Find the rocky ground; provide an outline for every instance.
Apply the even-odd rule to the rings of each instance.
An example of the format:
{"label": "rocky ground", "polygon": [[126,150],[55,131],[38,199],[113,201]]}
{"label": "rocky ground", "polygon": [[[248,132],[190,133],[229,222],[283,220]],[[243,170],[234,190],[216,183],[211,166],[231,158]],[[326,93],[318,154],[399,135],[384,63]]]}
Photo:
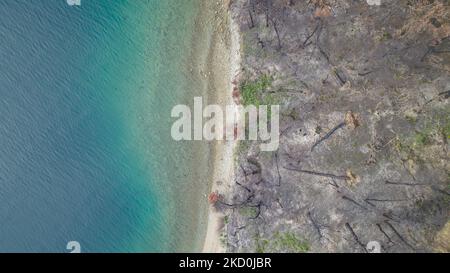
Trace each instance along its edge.
{"label": "rocky ground", "polygon": [[223,196],[217,207],[225,213],[223,242],[229,252],[366,252],[368,242],[375,241],[381,243],[381,252],[413,252],[450,251],[449,223],[450,209],[450,163],[449,159],[450,123],[450,13],[449,0],[417,0],[381,1],[381,5],[368,5],[376,1],[332,0],[234,0],[229,7],[241,28],[243,57],[240,87],[241,96],[250,97],[262,104],[281,104],[280,126],[281,134],[279,150],[273,153],[260,152],[258,143],[241,141],[236,156],[236,180],[230,195]]}

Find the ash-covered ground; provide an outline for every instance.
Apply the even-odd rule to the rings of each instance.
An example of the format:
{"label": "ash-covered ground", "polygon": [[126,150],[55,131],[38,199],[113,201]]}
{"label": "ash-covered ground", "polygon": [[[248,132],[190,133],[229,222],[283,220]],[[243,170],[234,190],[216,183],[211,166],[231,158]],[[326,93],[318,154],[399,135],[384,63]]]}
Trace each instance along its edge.
{"label": "ash-covered ground", "polygon": [[239,88],[242,103],[281,104],[280,129],[280,148],[274,152],[260,152],[258,142],[241,141],[236,158],[236,179],[230,193],[223,196],[217,207],[225,213],[223,242],[229,252],[367,252],[367,243],[374,241],[380,243],[382,252],[413,252],[450,251],[449,221],[450,211],[450,163],[449,159],[450,123],[450,1],[438,0],[381,1],[381,5],[368,5],[378,1],[331,0],[234,0],[230,8],[241,29],[243,57]]}

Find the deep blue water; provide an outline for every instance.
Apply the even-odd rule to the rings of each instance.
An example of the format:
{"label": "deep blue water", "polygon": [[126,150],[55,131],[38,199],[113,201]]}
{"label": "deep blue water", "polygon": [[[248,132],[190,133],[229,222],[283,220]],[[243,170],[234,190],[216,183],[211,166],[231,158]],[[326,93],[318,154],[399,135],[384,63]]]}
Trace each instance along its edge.
{"label": "deep blue water", "polygon": [[[168,198],[160,190],[165,166],[157,160],[165,152],[163,142],[168,137],[157,120],[162,113],[170,113],[170,109],[157,109],[162,105],[167,108],[180,91],[158,90],[168,79],[162,79],[170,65],[177,66],[174,56],[183,43],[183,36],[174,41],[171,37],[171,30],[183,26],[188,29],[195,7],[192,1],[135,0],[131,1],[81,0],[81,7],[69,7],[64,0],[1,0],[0,5],[0,252],[12,251],[25,252],[66,252],[67,241],[79,241],[83,252],[127,252],[188,250],[177,246],[171,230],[168,208],[164,205]],[[143,93],[160,99],[149,106],[147,115],[137,110],[136,102]],[[144,142],[133,124],[139,123],[139,118],[146,118],[146,132],[154,138]],[[182,80],[171,74],[172,87],[179,86]],[[171,21],[175,16],[180,22]],[[145,157],[153,154],[153,159]]]}

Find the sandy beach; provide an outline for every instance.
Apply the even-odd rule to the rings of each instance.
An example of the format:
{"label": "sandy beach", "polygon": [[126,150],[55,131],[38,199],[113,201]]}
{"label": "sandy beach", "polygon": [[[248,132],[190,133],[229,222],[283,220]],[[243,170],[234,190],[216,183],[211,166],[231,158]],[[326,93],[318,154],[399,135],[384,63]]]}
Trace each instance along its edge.
{"label": "sandy beach", "polygon": [[[210,59],[212,74],[210,81],[214,82],[216,94],[215,99],[216,103],[223,106],[228,105],[235,105],[232,95],[233,86],[232,83],[236,78],[240,70],[240,63],[241,59],[240,52],[240,35],[238,25],[234,22],[230,11],[225,11],[223,16],[226,16],[226,28],[222,30],[221,37],[213,37]],[[213,164],[213,168],[211,176],[212,183],[211,188],[211,192],[218,192],[224,195],[230,190],[234,176],[234,151],[238,141],[220,141],[214,144],[212,156]],[[211,206],[209,206],[208,213],[208,223],[203,248],[203,252],[210,253],[219,253],[227,251],[221,241],[224,223],[224,215],[216,210]],[[224,6],[228,6],[226,2]],[[218,65],[221,67],[213,67]]]}
{"label": "sandy beach", "polygon": [[[190,61],[188,67],[190,76],[195,82],[202,84],[199,93],[203,98],[204,104],[223,106],[224,111],[227,105],[235,105],[233,98],[233,81],[238,80],[236,77],[239,73],[241,67],[240,63],[241,59],[240,47],[241,39],[238,25],[233,21],[228,0],[215,2],[207,0],[202,0],[196,22],[196,32],[192,41]],[[206,177],[199,177],[198,181],[206,184],[191,184],[193,196],[188,197],[193,204],[199,202],[197,213],[198,217],[193,220],[195,238],[196,244],[193,249],[205,252],[225,252],[225,247],[221,244],[224,224],[224,215],[214,210],[208,202],[208,194],[216,191],[226,195],[231,189],[234,173],[234,150],[238,141],[216,141],[214,142],[203,142],[197,145],[207,144],[208,150],[197,149],[193,157],[198,159],[191,162],[193,168],[205,173]],[[205,156],[207,152],[207,163],[201,161]],[[192,199],[194,195],[196,199]]]}

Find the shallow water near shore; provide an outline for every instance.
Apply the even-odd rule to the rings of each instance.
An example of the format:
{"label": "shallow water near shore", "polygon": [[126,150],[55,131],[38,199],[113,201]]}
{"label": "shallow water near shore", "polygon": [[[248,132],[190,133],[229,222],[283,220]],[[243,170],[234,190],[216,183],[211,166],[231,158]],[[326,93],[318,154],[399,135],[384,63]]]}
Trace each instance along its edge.
{"label": "shallow water near shore", "polygon": [[64,1],[22,1],[8,0],[0,2],[0,87],[0,222],[0,252],[68,252],[65,245],[70,241],[80,241],[82,252],[141,252],[200,251],[206,222],[201,212],[206,212],[204,198],[208,190],[209,146],[203,143],[175,143],[170,136],[172,106],[179,104],[191,104],[192,97],[205,94],[205,78],[193,76],[192,67],[193,58],[202,63],[202,48],[193,50],[195,29],[199,19],[200,1],[155,0],[145,1],[82,1],[80,7],[71,7]]}

